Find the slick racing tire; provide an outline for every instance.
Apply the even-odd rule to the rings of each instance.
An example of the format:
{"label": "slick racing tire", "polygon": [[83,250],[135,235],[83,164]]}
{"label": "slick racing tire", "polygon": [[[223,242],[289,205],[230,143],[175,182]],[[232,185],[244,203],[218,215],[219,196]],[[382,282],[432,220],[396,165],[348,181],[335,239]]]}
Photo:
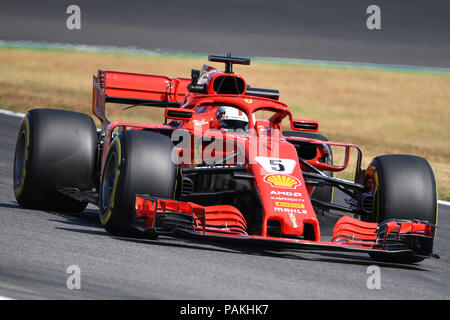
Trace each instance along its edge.
{"label": "slick racing tire", "polygon": [[[365,185],[375,184],[377,189],[375,196],[374,214],[371,220],[379,223],[383,221],[392,219],[423,220],[437,225],[437,196],[435,176],[429,163],[425,159],[416,156],[395,154],[393,155],[385,155],[374,158],[366,171],[364,180]],[[422,261],[423,258],[416,257],[409,255],[390,255],[379,253],[369,253],[374,260],[381,261],[404,263],[412,263]]]}
{"label": "slick racing tire", "polygon": [[131,130],[122,132],[114,138],[108,153],[103,170],[99,194],[100,219],[106,231],[117,236],[141,236],[133,227],[135,213],[135,200],[136,194],[147,194],[155,197],[173,199],[176,188],[177,170],[177,165],[172,162],[171,155],[173,144],[168,137],[152,132],[137,130]]}
{"label": "slick racing tire", "polygon": [[[333,198],[333,186],[323,186],[321,187],[316,187],[311,196],[311,198],[327,203],[331,203]],[[320,134],[305,132],[287,131],[283,131],[283,135],[289,137],[289,136],[306,138],[319,140],[322,141],[328,141],[328,139]],[[330,157],[327,162],[332,165],[333,159],[332,149],[330,147]],[[325,174],[333,178],[333,172],[329,171],[324,171]]]}
{"label": "slick racing tire", "polygon": [[13,183],[16,200],[24,208],[71,212],[79,212],[84,210],[87,204],[70,198],[61,193],[57,190],[64,187],[70,187],[82,190],[88,190],[92,188],[95,164],[97,136],[95,124],[91,117],[85,114],[63,110],[47,109],[32,109],[25,116],[21,123],[15,149]]}

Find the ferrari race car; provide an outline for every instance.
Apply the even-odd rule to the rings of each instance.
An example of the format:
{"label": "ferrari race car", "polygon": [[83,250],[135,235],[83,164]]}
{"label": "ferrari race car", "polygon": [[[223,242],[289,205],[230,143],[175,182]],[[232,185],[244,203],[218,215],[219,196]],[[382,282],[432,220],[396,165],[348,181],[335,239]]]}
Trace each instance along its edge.
{"label": "ferrari race car", "polygon": [[[279,90],[250,87],[243,77],[233,72],[233,64],[250,65],[250,59],[228,56],[209,55],[208,60],[225,64],[224,72],[205,64],[201,70],[192,70],[190,79],[99,70],[93,81],[92,111],[102,124],[98,131],[92,118],[86,114],[54,109],[32,109],[25,116],[19,129],[14,162],[14,191],[18,203],[25,208],[71,212],[82,212],[88,203],[98,206],[101,223],[108,232],[117,236],[156,238],[160,235],[181,235],[204,239],[229,241],[260,246],[306,250],[366,252],[375,260],[405,263],[415,263],[432,256],[437,222],[437,202],[436,183],[432,169],[425,159],[410,155],[384,155],[376,157],[365,170],[361,168],[362,151],[354,144],[333,142],[318,133],[318,122],[294,118],[287,105],[279,101]],[[112,122],[106,117],[105,103],[126,104],[128,108],[139,106],[164,108],[165,123],[161,124]],[[319,218],[330,212],[342,212],[327,242],[322,240]],[[336,178],[333,173],[349,168],[351,150],[356,159],[354,181]],[[345,204],[338,204],[332,199],[333,190],[339,190],[348,197]],[[333,153],[340,147],[343,152],[342,163],[336,160]]]}

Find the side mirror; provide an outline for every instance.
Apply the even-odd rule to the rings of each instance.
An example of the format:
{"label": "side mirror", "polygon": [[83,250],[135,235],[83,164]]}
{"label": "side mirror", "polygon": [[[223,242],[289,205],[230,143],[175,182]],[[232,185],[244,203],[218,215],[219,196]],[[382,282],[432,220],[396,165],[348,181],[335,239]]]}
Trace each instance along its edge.
{"label": "side mirror", "polygon": [[192,118],[193,112],[192,110],[188,109],[179,108],[175,108],[167,107],[165,110],[165,118],[167,119],[180,120],[188,120]]}
{"label": "side mirror", "polygon": [[318,122],[310,120],[294,119],[290,121],[290,123],[291,129],[295,131],[300,131],[317,132],[319,126]]}

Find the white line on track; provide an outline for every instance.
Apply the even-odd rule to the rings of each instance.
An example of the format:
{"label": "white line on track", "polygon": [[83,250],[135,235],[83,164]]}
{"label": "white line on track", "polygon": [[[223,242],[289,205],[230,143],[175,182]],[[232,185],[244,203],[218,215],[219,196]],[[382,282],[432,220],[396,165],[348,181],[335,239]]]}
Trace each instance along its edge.
{"label": "white line on track", "polygon": [[[0,47],[6,48],[45,49],[49,49],[75,51],[90,52],[113,53],[120,53],[128,55],[159,56],[183,55],[193,57],[205,56],[206,54],[187,52],[179,52],[163,51],[159,49],[149,50],[135,47],[100,46],[81,44],[59,43],[51,42],[16,40],[0,40]],[[400,70],[414,72],[439,73],[450,74],[450,68],[440,67],[415,66],[411,65],[387,64],[326,60],[305,59],[295,58],[269,57],[264,57],[254,56],[253,59],[264,62],[286,63],[300,65],[307,65],[329,67],[345,67],[369,69],[396,70]]]}
{"label": "white line on track", "polygon": [[4,114],[12,116],[20,117],[24,117],[26,115],[23,113],[19,113],[8,110],[0,109],[0,114]]}

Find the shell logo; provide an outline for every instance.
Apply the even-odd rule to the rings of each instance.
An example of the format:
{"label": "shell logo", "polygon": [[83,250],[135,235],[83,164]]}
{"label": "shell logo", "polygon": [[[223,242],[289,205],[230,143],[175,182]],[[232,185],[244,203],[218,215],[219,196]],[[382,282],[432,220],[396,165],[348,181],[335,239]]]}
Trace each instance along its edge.
{"label": "shell logo", "polygon": [[296,188],[296,186],[301,184],[299,180],[296,178],[289,175],[274,174],[272,175],[266,175],[263,180],[269,183],[274,187],[289,188]]}

